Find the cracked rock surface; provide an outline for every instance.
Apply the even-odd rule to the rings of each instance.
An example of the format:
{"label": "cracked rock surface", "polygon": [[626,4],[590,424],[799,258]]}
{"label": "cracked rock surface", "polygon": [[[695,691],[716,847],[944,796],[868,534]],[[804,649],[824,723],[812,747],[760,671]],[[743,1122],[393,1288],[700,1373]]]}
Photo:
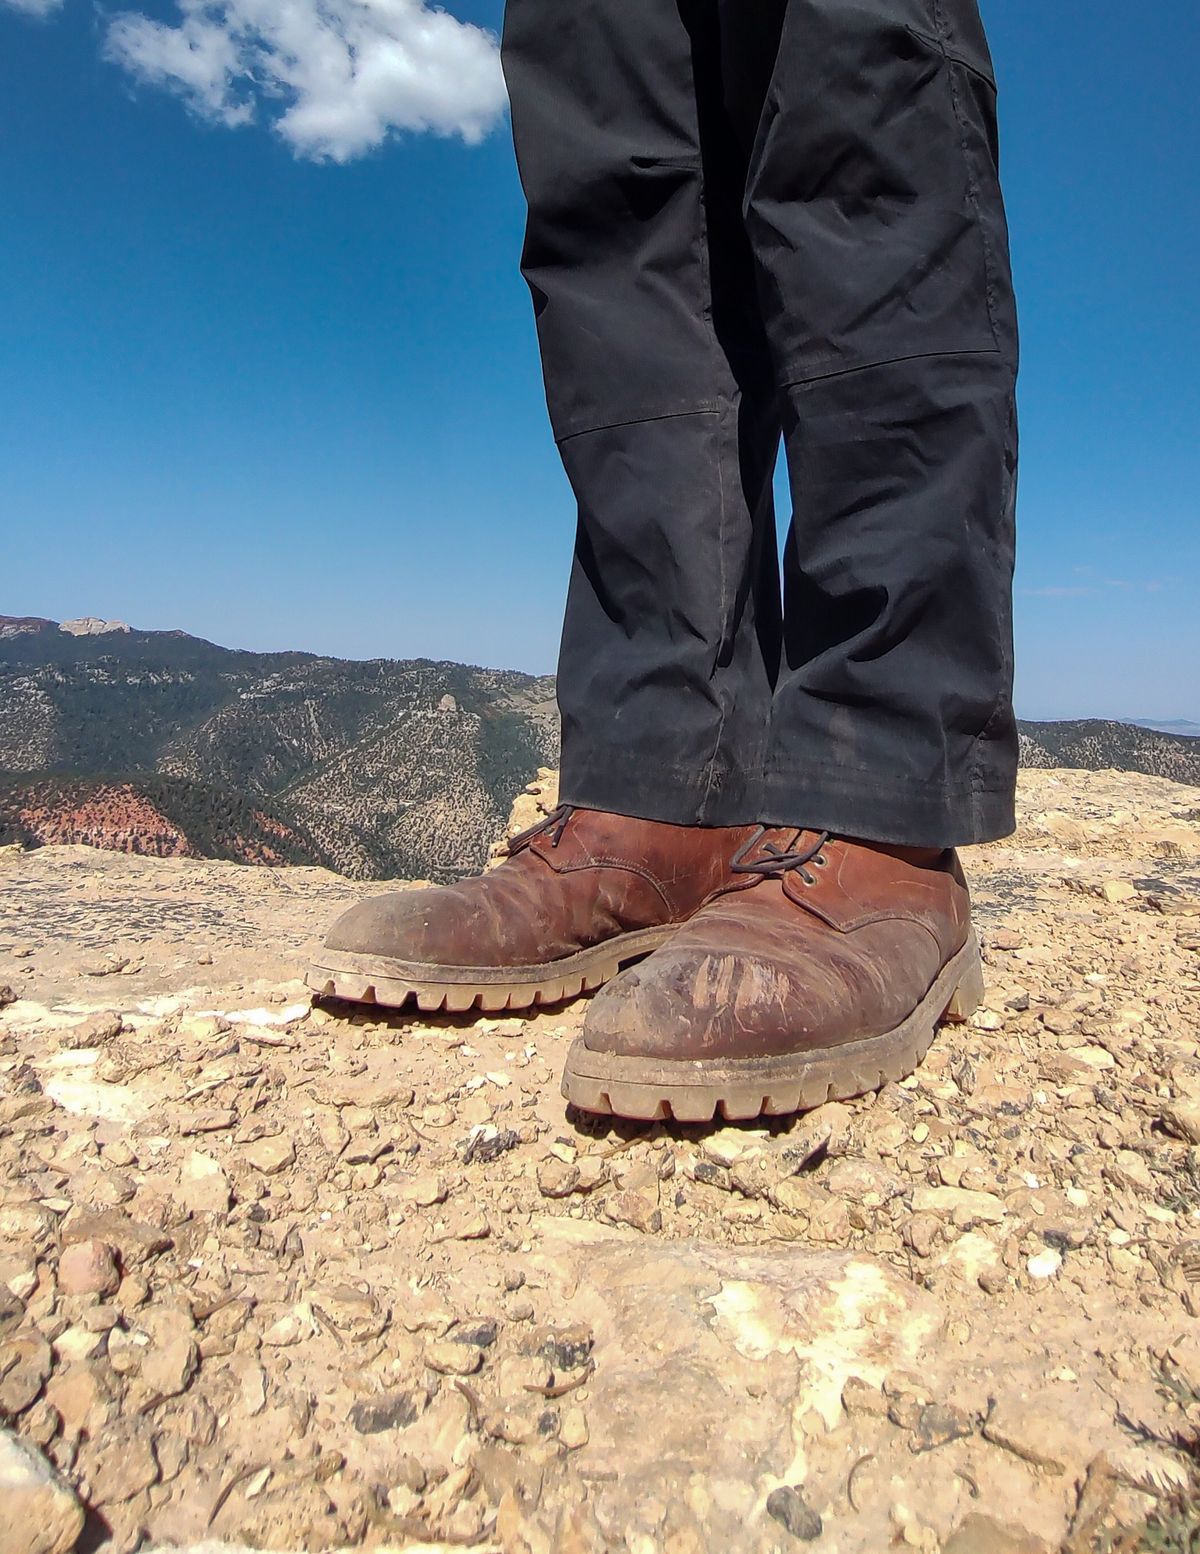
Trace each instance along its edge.
{"label": "cracked rock surface", "polygon": [[[1016,837],[967,854],[988,978],[987,1001],[968,1026],[944,1029],[917,1075],[874,1096],[768,1124],[639,1126],[567,1113],[557,1074],[583,1005],[479,1019],[313,1005],[298,978],[306,947],[359,888],[324,871],[139,858],[70,847],[0,853],[0,1540],[6,1554],[47,1550],[463,1548],[514,1554],[780,1554],[786,1550],[1098,1551],[1112,1528],[1137,1526],[1192,1469],[1174,1443],[1194,1426],[1200,1389],[1200,790],[1129,774],[1025,771]],[[554,803],[548,775],[517,803],[515,829]]]}

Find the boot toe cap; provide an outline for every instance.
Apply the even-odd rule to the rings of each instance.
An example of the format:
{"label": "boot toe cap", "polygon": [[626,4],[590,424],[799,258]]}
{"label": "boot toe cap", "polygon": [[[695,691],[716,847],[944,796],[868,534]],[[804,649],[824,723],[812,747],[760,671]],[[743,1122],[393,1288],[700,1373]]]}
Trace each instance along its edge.
{"label": "boot toe cap", "polygon": [[743,957],[668,949],[659,951],[648,962],[627,971],[597,994],[588,1010],[583,1035],[586,1048],[604,1054],[664,1060],[701,1060],[748,1055],[755,1050],[769,1051],[778,1045],[782,1028],[795,1022],[802,1009],[791,979],[767,962],[749,961]]}
{"label": "boot toe cap", "polygon": [[431,914],[428,903],[419,899],[433,892],[390,892],[359,902],[341,914],[329,928],[323,945],[328,950],[363,955],[384,955],[396,959],[423,960],[428,958]]}

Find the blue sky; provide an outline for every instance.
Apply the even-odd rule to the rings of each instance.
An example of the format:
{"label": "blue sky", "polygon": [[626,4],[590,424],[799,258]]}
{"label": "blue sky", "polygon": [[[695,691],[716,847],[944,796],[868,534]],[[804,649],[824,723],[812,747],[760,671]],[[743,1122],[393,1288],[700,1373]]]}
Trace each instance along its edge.
{"label": "blue sky", "polygon": [[[75,0],[0,0],[0,524],[4,532],[0,613],[113,615],[146,627],[180,627],[234,647],[303,647],[353,657],[430,655],[543,671],[553,667],[574,510],[548,434],[528,300],[517,267],[523,212],[488,39],[445,21],[420,33],[422,95],[416,100],[391,67],[420,0],[329,0],[355,27],[381,5],[391,33],[353,39],[375,74],[348,86],[328,37],[302,28],[314,0],[289,8],[300,34],[272,36],[273,0],[190,0],[186,37],[175,3],[146,3],[143,16]],[[1005,175],[1023,320],[1021,528],[1018,588],[1018,710],[1025,716],[1124,715],[1200,718],[1200,528],[1196,522],[1200,323],[1194,290],[1200,230],[1194,157],[1200,137],[1194,80],[1200,20],[1194,0],[1166,0],[1123,19],[1083,0],[984,0],[1002,91]],[[495,31],[501,0],[452,0],[455,18]],[[225,83],[250,57],[266,95]],[[187,75],[190,106],[172,84]]]}

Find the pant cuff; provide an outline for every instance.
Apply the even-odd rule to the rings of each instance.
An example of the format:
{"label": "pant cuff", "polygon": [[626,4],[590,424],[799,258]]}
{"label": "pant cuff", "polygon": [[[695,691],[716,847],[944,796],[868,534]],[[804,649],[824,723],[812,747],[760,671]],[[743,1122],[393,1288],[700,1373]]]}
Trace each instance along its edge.
{"label": "pant cuff", "polygon": [[854,774],[806,771],[799,773],[767,773],[761,786],[761,823],[772,825],[795,825],[890,845],[920,847],[960,847],[998,840],[1011,834],[1016,827],[1014,782],[1002,778],[960,786],[919,785]]}
{"label": "pant cuff", "polygon": [[592,761],[575,759],[563,765],[559,793],[561,803],[680,825],[735,826],[757,824],[804,827],[886,844],[922,847],[959,847],[999,840],[1015,830],[1015,800],[1012,780],[998,775],[960,787],[917,784],[854,773],[815,770],[758,773],[718,764],[703,772],[676,768],[648,756],[615,762],[610,751]]}

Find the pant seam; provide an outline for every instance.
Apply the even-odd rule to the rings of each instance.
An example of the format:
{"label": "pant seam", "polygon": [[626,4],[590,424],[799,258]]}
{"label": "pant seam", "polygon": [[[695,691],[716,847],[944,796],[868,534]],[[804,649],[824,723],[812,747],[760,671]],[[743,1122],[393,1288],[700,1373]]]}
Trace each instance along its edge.
{"label": "pant seam", "polygon": [[[1002,665],[1003,682],[990,716],[975,739],[972,763],[972,779],[977,792],[983,792],[982,771],[988,738],[1001,721],[1012,717],[1012,697],[1011,693],[1012,665],[1011,637],[1006,631],[1004,620],[997,620],[997,633]],[[1006,460],[1016,426],[1016,400],[1010,400],[1005,424],[1004,445]],[[1001,507],[1002,516],[1010,507],[1014,498],[1015,475],[1011,469],[1006,468]]]}
{"label": "pant seam", "polygon": [[671,420],[693,416],[719,414],[721,408],[719,399],[715,399],[680,408],[639,414],[620,413],[613,419],[594,421],[589,417],[585,424],[557,432],[554,441],[559,445],[574,438],[588,435],[594,432],[664,420]]}
{"label": "pant seam", "polygon": [[804,386],[814,382],[821,382],[883,367],[924,360],[976,356],[1000,356],[999,348],[982,346],[959,349],[939,350],[909,353],[904,355],[875,358],[848,366],[832,366],[824,370],[790,375],[786,368],[780,386],[785,389]]}
{"label": "pant seam", "polygon": [[[718,638],[709,682],[715,680],[728,631],[727,512],[723,436],[727,408],[724,395],[718,395],[719,407],[716,434],[718,493]],[[699,219],[700,270],[704,293],[703,316],[714,361],[720,360],[723,355],[714,320],[708,220],[705,182],[701,174],[698,205]],[[720,713],[711,754],[704,770],[704,787],[698,802],[702,815],[709,804],[715,779],[717,758],[722,748],[729,710],[728,697],[718,692]]]}
{"label": "pant seam", "polygon": [[990,329],[996,349],[1000,349],[999,326],[996,310],[994,261],[983,218],[973,159],[969,145],[968,129],[955,72],[955,60],[948,45],[948,32],[942,0],[932,0],[939,45],[946,67],[953,113],[959,132],[969,198],[983,253],[986,304]]}

